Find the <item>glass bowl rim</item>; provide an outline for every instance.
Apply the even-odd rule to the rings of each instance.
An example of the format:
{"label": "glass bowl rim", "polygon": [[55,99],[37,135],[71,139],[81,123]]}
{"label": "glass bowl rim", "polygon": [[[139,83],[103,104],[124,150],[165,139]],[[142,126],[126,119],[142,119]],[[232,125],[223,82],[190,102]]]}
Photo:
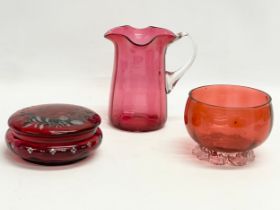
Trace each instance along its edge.
{"label": "glass bowl rim", "polygon": [[[218,108],[231,109],[254,109],[263,107],[269,104],[271,104],[272,98],[268,93],[262,90],[255,88],[249,87],[249,86],[230,84],[212,84],[208,85],[204,85],[194,88],[190,90],[188,96],[189,94],[189,99],[190,99],[198,103],[204,104],[204,105]],[[266,102],[259,105],[253,106],[239,106],[234,107],[228,106],[221,106],[208,103],[206,103],[193,97],[192,93],[196,90],[206,87],[212,87],[215,86],[227,86],[240,87],[244,89],[250,89],[258,92],[263,94],[268,97],[268,100]]]}

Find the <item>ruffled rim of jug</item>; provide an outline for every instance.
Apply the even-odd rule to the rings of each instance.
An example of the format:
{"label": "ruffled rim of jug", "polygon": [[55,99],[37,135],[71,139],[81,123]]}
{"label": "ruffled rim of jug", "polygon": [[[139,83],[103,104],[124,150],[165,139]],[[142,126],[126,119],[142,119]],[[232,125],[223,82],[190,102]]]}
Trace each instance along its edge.
{"label": "ruffled rim of jug", "polygon": [[131,42],[136,45],[142,46],[147,45],[153,41],[155,39],[160,36],[171,36],[172,38],[176,38],[176,35],[172,32],[170,30],[158,27],[153,26],[149,26],[144,28],[136,28],[129,25],[124,25],[122,26],[116,27],[106,32],[104,36],[107,38],[112,35],[124,36],[126,38]]}

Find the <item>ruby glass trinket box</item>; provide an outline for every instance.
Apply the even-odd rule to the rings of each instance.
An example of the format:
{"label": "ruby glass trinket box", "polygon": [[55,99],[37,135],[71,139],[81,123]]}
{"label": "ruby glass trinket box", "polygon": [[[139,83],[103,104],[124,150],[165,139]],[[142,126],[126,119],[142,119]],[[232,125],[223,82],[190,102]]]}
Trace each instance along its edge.
{"label": "ruby glass trinket box", "polygon": [[46,165],[58,165],[72,163],[87,157],[95,149],[100,145],[102,137],[101,129],[98,127],[101,121],[100,116],[92,110],[79,106],[67,104],[44,104],[25,108],[14,113],[8,120],[9,128],[6,134],[6,141],[9,148],[16,154],[25,160],[36,163]]}

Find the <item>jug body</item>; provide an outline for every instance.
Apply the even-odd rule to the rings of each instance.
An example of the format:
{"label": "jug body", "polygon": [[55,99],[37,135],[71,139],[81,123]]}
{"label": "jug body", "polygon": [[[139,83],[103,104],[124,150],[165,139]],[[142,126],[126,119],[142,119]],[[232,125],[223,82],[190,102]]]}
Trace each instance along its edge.
{"label": "jug body", "polygon": [[110,108],[109,106],[110,118],[113,125],[124,130],[139,131],[147,131],[161,128],[165,124],[167,113],[167,105],[165,87],[165,76],[164,72],[165,68],[164,61],[165,51],[165,47],[159,40],[155,40],[150,44],[143,46],[134,45],[122,37],[116,48],[116,53],[114,70],[111,91]]}

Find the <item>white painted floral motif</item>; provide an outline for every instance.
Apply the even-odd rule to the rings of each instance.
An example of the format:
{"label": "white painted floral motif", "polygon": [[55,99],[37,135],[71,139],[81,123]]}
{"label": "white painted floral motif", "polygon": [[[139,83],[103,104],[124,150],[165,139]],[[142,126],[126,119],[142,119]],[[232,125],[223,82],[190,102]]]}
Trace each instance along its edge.
{"label": "white painted floral motif", "polygon": [[56,151],[56,149],[52,148],[52,150],[51,148],[49,152],[51,153],[51,155],[55,155]]}
{"label": "white painted floral motif", "polygon": [[34,149],[31,147],[27,147],[27,151],[29,154],[33,154],[31,153],[36,149]]}
{"label": "white painted floral motif", "polygon": [[77,151],[77,150],[75,146],[74,145],[71,149],[71,151],[74,155]]}
{"label": "white painted floral motif", "polygon": [[76,119],[71,119],[66,116],[61,116],[57,118],[53,118],[43,117],[31,115],[25,122],[23,127],[25,127],[25,128],[33,126],[35,128],[39,128],[37,129],[43,130],[46,126],[51,127],[63,127],[67,126],[67,127],[75,125],[80,125],[84,124],[86,118]]}

